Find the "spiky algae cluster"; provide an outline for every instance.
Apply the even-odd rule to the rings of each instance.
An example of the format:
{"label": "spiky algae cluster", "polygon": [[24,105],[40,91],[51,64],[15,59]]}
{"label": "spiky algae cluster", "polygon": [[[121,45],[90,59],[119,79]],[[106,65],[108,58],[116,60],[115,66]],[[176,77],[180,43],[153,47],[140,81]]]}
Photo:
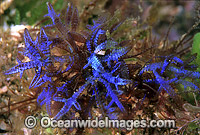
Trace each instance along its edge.
{"label": "spiky algae cluster", "polygon": [[[30,88],[34,87],[35,88],[42,87],[42,91],[37,98],[37,103],[41,106],[46,104],[46,109],[48,114],[56,119],[60,119],[64,115],[70,111],[70,109],[81,110],[82,106],[77,100],[82,96],[83,91],[91,95],[91,98],[96,100],[96,105],[106,110],[110,113],[114,111],[117,106],[122,112],[127,112],[124,106],[120,101],[119,97],[123,92],[123,86],[125,87],[135,81],[129,79],[129,71],[122,57],[130,51],[131,47],[127,45],[129,41],[118,43],[113,39],[106,36],[106,32],[113,33],[123,22],[118,22],[110,28],[107,27],[107,20],[106,16],[101,18],[96,21],[93,21],[93,25],[89,25],[86,27],[90,30],[85,35],[77,32],[79,21],[77,8],[70,5],[67,10],[64,21],[61,20],[60,14],[58,15],[54,10],[51,4],[47,2],[48,10],[48,14],[44,17],[48,17],[52,20],[53,24],[42,27],[34,42],[28,30],[25,28],[24,35],[25,47],[23,51],[19,52],[31,60],[27,62],[18,61],[18,65],[10,69],[5,72],[6,75],[17,73],[20,73],[20,78],[21,78],[25,70],[35,68],[35,75],[30,84]],[[194,89],[199,89],[198,86],[191,82],[184,80],[188,77],[193,78],[200,78],[200,73],[187,70],[183,67],[185,66],[184,62],[177,57],[173,56],[174,57],[167,57],[164,62],[149,64],[145,65],[137,75],[141,76],[146,72],[151,72],[154,74],[154,78],[143,80],[144,83],[154,83],[159,86],[158,91],[164,90],[171,96],[175,95],[174,89],[172,87],[173,84],[182,84],[186,87],[190,87]],[[56,28],[58,32],[54,37],[50,36],[45,32],[48,27]],[[66,53],[62,55],[55,55],[52,50],[55,48],[59,48],[65,51]],[[55,102],[60,103],[63,105],[57,110],[52,112],[52,107]],[[174,78],[165,77],[163,73],[170,72],[174,73]],[[104,98],[101,100],[98,98]]]}
{"label": "spiky algae cluster", "polygon": [[[42,28],[35,41],[34,42],[29,32],[26,28],[24,34],[25,47],[23,52],[19,52],[29,58],[30,62],[23,62],[18,59],[18,65],[10,69],[5,72],[6,75],[12,74],[20,72],[20,79],[24,71],[28,69],[35,68],[35,75],[31,83],[29,88],[33,88],[42,87],[43,89],[37,99],[37,103],[41,106],[45,104],[47,112],[51,117],[52,113],[51,108],[53,102],[60,102],[64,104],[54,116],[55,119],[59,119],[73,107],[81,111],[81,106],[76,100],[85,89],[90,89],[97,98],[98,93],[106,92],[106,96],[111,98],[108,104],[104,104],[105,109],[109,109],[115,103],[120,109],[120,110],[125,112],[125,109],[119,100],[117,95],[121,93],[118,87],[131,83],[131,81],[121,77],[120,68],[125,68],[126,72],[128,71],[124,61],[119,59],[131,49],[127,47],[119,47],[118,43],[112,39],[107,39],[106,32],[103,28],[106,18],[93,21],[94,25],[87,25],[90,31],[88,36],[76,32],[79,22],[77,9],[71,5],[68,7],[64,24],[61,20],[60,15],[56,14],[51,4],[47,2],[48,10],[48,14],[44,16],[50,17],[53,23]],[[54,38],[48,36],[44,30],[48,27],[55,27],[60,33]],[[56,47],[61,48],[68,52],[62,56],[53,55],[51,50]],[[75,84],[76,77],[80,75],[84,80],[81,86],[80,84]],[[71,72],[77,72],[77,66],[79,70],[79,74],[69,78]],[[69,84],[74,86],[74,90],[68,90]],[[99,89],[97,85],[102,85],[104,90]],[[118,26],[114,26],[110,32],[114,31]],[[84,43],[84,46],[78,46],[77,43]],[[100,51],[105,51],[107,54],[99,54]],[[55,67],[55,63],[59,63],[59,67]],[[85,74],[84,70],[89,73]]]}

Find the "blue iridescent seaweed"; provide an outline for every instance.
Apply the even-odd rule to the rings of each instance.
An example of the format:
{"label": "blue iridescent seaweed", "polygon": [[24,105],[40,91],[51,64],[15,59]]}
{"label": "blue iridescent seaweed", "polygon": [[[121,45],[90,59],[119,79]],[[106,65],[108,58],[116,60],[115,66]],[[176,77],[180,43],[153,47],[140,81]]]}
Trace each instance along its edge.
{"label": "blue iridescent seaweed", "polygon": [[[200,74],[199,72],[191,71],[184,69],[183,70],[183,66],[179,67],[175,67],[176,63],[178,63],[182,65],[184,65],[184,62],[180,59],[179,58],[174,56],[170,60],[168,57],[164,60],[163,64],[162,62],[149,64],[144,67],[139,73],[141,76],[144,72],[148,71],[152,71],[155,76],[155,79],[148,80],[144,80],[145,83],[148,83],[155,82],[155,83],[160,85],[158,91],[161,91],[163,88],[170,96],[174,96],[175,95],[175,91],[173,89],[171,85],[172,83],[176,84],[180,84],[184,85],[184,88],[190,87],[191,88],[200,90],[198,86],[191,82],[185,80],[185,78],[191,78],[195,79],[200,78]],[[173,73],[174,77],[175,78],[169,79],[165,79],[167,78],[162,77],[162,75],[165,71],[169,71]],[[161,73],[159,74],[157,69],[161,69]],[[175,62],[175,65],[171,65],[174,64]]]}
{"label": "blue iridescent seaweed", "polygon": [[54,90],[51,84],[48,84],[48,86],[43,88],[43,90],[40,94],[37,99],[37,103],[41,106],[45,104],[46,104],[46,109],[48,114],[51,115],[51,106],[52,98],[54,91]]}
{"label": "blue iridescent seaweed", "polygon": [[173,56],[168,56],[165,60],[163,64],[162,71],[161,69],[161,74],[163,74],[167,67],[170,63],[179,63],[183,65],[183,61],[177,57]]}
{"label": "blue iridescent seaweed", "polygon": [[[46,104],[46,109],[48,114],[51,115],[51,103],[53,100],[59,102],[63,102],[64,105],[54,118],[59,119],[65,114],[69,111],[72,106],[79,110],[82,109],[80,105],[76,100],[86,87],[91,83],[98,93],[99,91],[96,86],[97,82],[99,82],[104,85],[107,93],[106,94],[111,97],[111,100],[105,108],[109,110],[114,103],[119,107],[121,111],[125,112],[125,109],[122,104],[116,96],[123,93],[118,88],[119,85],[126,85],[132,82],[130,80],[119,77],[120,73],[114,76],[113,74],[120,68],[121,64],[118,60],[124,55],[128,52],[128,48],[117,48],[117,43],[113,40],[107,40],[102,43],[98,43],[101,35],[105,34],[105,30],[100,28],[106,20],[103,16],[100,20],[94,21],[94,25],[89,27],[92,32],[90,37],[86,40],[86,45],[89,51],[88,62],[82,69],[92,68],[92,74],[86,78],[85,84],[80,87],[71,97],[67,99],[59,96],[59,92],[64,93],[66,98],[68,95],[67,82],[60,87],[53,87],[52,76],[56,74],[56,75],[61,74],[68,71],[72,66],[74,62],[74,56],[52,56],[50,50],[54,46],[45,32],[43,28],[41,28],[40,33],[34,42],[27,29],[25,29],[24,33],[25,47],[24,52],[19,52],[22,53],[30,59],[30,61],[23,63],[18,59],[18,65],[10,69],[5,72],[6,75],[12,74],[20,72],[20,79],[22,76],[24,71],[28,69],[35,68],[36,73],[31,83],[29,88],[34,87],[34,88],[38,87],[42,85],[46,82],[49,82],[47,87],[43,87],[42,91],[39,95],[37,99],[37,103],[41,106]],[[54,24],[65,38],[67,42],[71,40],[68,28],[61,22],[60,15],[56,14],[51,4],[47,2],[48,10],[48,14],[44,16],[49,16]],[[62,66],[66,61],[68,64],[67,68],[63,71],[61,71],[61,67],[56,73],[51,73],[48,68],[54,68],[53,62],[59,62]],[[102,63],[109,62],[112,60],[116,62],[115,66],[111,68],[111,65],[109,65],[110,70],[105,70]],[[104,58],[99,58],[97,53],[103,49],[107,50],[112,49],[110,54],[103,55]],[[73,6],[69,6],[67,12],[71,12],[68,10],[73,10]],[[72,53],[74,52],[72,46],[68,46]],[[67,20],[65,25],[69,25],[70,21],[71,20]],[[115,86],[113,89],[110,85]],[[76,9],[73,11],[78,13]],[[97,92],[94,96],[98,96]],[[71,42],[75,44],[74,40]],[[111,110],[108,112],[112,112],[112,108]]]}
{"label": "blue iridescent seaweed", "polygon": [[[22,53],[30,59],[31,61],[23,63],[19,60],[17,58],[18,64],[16,66],[6,71],[5,72],[6,75],[12,74],[20,72],[20,79],[22,76],[24,71],[28,69],[35,68],[35,71],[36,73],[31,82],[29,88],[33,87],[35,84],[35,88],[40,86],[46,82],[49,81],[51,81],[51,77],[46,75],[46,72],[41,78],[41,76],[43,72],[42,67],[44,67],[48,72],[48,68],[51,67],[53,67],[53,61],[57,61],[61,63],[62,63],[64,59],[62,57],[58,56],[53,56],[52,58],[50,51],[50,45],[53,43],[49,39],[43,28],[41,28],[39,36],[38,35],[35,41],[33,41],[31,36],[27,29],[24,30],[24,34],[25,48],[23,52],[19,52]],[[68,67],[67,71],[69,69]]]}
{"label": "blue iridescent seaweed", "polygon": [[[92,32],[90,37],[87,39],[86,44],[87,48],[90,53],[90,55],[87,60],[88,60],[88,63],[82,68],[85,69],[91,66],[92,70],[92,75],[86,78],[86,83],[78,89],[78,91],[73,94],[71,98],[66,99],[62,97],[54,97],[53,101],[54,100],[59,102],[63,102],[65,103],[63,107],[54,118],[59,119],[65,114],[69,111],[72,106],[73,106],[80,111],[81,107],[76,100],[82,91],[90,84],[98,91],[96,87],[96,82],[99,82],[103,84],[107,90],[107,96],[111,96],[111,100],[109,103],[106,107],[106,109],[110,109],[114,102],[118,106],[122,112],[125,112],[125,109],[119,100],[116,94],[116,92],[119,94],[123,93],[118,88],[119,85],[126,85],[130,83],[131,83],[131,81],[126,79],[120,78],[119,75],[115,76],[111,75],[118,70],[121,64],[118,60],[121,56],[125,55],[128,51],[128,48],[126,48],[114,49],[114,51],[107,55],[105,55],[103,59],[99,59],[96,53],[102,49],[111,49],[111,47],[116,47],[117,42],[109,40],[109,42],[105,41],[104,43],[99,43],[98,45],[98,40],[101,34],[105,34],[105,31],[99,28],[94,27],[96,28],[92,28],[93,32]],[[106,60],[108,61],[113,60],[117,61],[117,62],[110,72],[104,69],[104,67],[101,63],[106,62]],[[116,89],[111,89],[111,84],[114,84],[115,88]],[[93,51],[92,47],[93,48],[95,49]],[[94,95],[98,96],[97,94]]]}
{"label": "blue iridescent seaweed", "polygon": [[127,52],[131,51],[129,49],[131,48],[127,47],[123,47],[125,48],[115,49],[113,49],[111,53],[109,55],[105,56],[105,62],[107,62],[108,66],[111,67],[110,63],[112,62],[110,61],[118,61],[119,58],[126,54],[127,54]]}
{"label": "blue iridescent seaweed", "polygon": [[97,32],[95,37],[94,38],[94,46],[95,48],[98,44],[97,45],[99,37],[99,36],[105,33],[105,30],[99,29],[97,29]]}
{"label": "blue iridescent seaweed", "polygon": [[96,20],[93,20],[93,25],[89,25],[85,26],[90,30],[93,31],[101,26],[106,20],[106,16],[101,16],[98,20],[94,21]]}
{"label": "blue iridescent seaweed", "polygon": [[[67,47],[69,48],[71,52],[77,51],[77,47],[76,44],[73,39],[71,35],[68,27],[66,27],[65,24],[63,24],[60,17],[60,13],[58,16],[56,13],[53,8],[53,6],[49,3],[51,2],[47,2],[48,12],[49,13],[44,16],[45,17],[49,16],[51,19],[53,23],[52,26],[56,26],[57,30],[58,29],[62,36],[65,40],[68,45]],[[76,7],[74,12],[77,12],[76,9],[77,11]],[[46,27],[50,26],[48,25],[46,26],[44,27]],[[77,25],[75,24],[70,24],[73,25]],[[69,24],[66,24],[67,26]],[[69,22],[65,22],[67,23]]]}
{"label": "blue iridescent seaweed", "polygon": [[51,82],[52,81],[52,77],[47,76],[47,74],[44,74],[35,84],[34,88],[38,87],[42,85],[48,81]]}
{"label": "blue iridescent seaweed", "polygon": [[59,24],[61,22],[60,18],[60,14],[56,14],[56,13],[52,6],[49,2],[47,2],[48,14],[47,13],[44,17],[50,16],[49,17],[51,18],[54,25],[57,23],[58,23],[59,20]]}
{"label": "blue iridescent seaweed", "polygon": [[85,83],[84,85],[80,87],[78,91],[73,94],[72,97],[68,98],[68,99],[60,97],[54,97],[53,100],[59,102],[63,102],[64,104],[64,105],[61,109],[56,115],[55,117],[54,115],[54,119],[59,119],[70,110],[70,109],[73,105],[77,110],[81,110],[81,106],[80,105],[76,100],[78,97],[82,92],[88,84],[89,83]]}

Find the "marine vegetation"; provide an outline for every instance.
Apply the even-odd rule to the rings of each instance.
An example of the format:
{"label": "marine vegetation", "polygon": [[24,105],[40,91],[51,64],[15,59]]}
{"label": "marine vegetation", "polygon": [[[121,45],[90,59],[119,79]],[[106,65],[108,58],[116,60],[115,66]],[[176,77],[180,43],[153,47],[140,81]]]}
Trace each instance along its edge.
{"label": "marine vegetation", "polygon": [[[188,120],[187,125],[193,122],[199,126],[199,111],[195,112],[192,105],[183,100],[181,93],[191,93],[199,95],[200,91],[199,83],[200,73],[197,69],[199,64],[195,62],[199,53],[188,53],[189,57],[182,57],[183,50],[180,46],[186,38],[182,37],[174,46],[167,45],[166,39],[159,41],[153,41],[151,27],[144,28],[146,22],[133,27],[133,22],[137,22],[137,19],[133,20],[120,16],[121,12],[115,12],[114,17],[107,13],[102,14],[96,18],[92,18],[88,24],[83,25],[83,16],[79,16],[78,8],[70,2],[66,8],[59,15],[50,2],[46,2],[48,14],[44,15],[44,20],[37,24],[40,27],[30,28],[25,28],[23,34],[24,45],[18,48],[18,56],[14,58],[18,63],[9,69],[5,69],[3,74],[9,76],[16,75],[20,75],[19,80],[24,82],[23,91],[21,96],[30,97],[20,101],[9,103],[7,112],[5,107],[0,107],[2,115],[13,110],[18,109],[22,112],[26,112],[33,115],[39,119],[43,116],[48,116],[56,120],[79,119],[84,120],[89,118],[94,119],[97,117],[101,119],[108,117],[111,119],[156,119],[174,119],[179,122],[175,130],[166,129],[162,131],[158,129],[142,129],[138,131],[130,130],[123,128],[107,130],[102,129],[97,132],[104,130],[109,133],[119,133],[123,134],[131,132],[146,133],[153,134],[157,132],[168,133],[181,132],[185,125],[178,120],[183,119],[181,113],[185,110],[192,109],[193,113],[191,117],[187,114]],[[65,130],[48,128],[42,131],[50,133],[60,132],[82,134],[89,129],[81,127],[77,128],[70,128]],[[35,105],[32,109],[24,109],[19,106],[10,110],[10,106],[14,106],[23,103],[22,106]],[[119,33],[122,31],[130,31],[131,36],[125,36]],[[198,21],[193,27],[193,30],[199,23]],[[199,101],[195,100],[197,106]],[[196,131],[200,130],[195,126]],[[139,44],[144,45],[139,48]],[[84,9],[87,10],[92,4],[87,8]],[[200,107],[194,106],[198,109]]]}

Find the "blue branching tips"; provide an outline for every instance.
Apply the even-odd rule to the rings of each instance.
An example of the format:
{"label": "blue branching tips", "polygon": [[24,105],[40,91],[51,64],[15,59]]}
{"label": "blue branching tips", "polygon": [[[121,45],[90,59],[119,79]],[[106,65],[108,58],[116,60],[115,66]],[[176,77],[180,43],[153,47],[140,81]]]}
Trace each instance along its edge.
{"label": "blue branching tips", "polygon": [[[174,99],[176,98],[177,85],[180,85],[186,89],[189,88],[197,90],[200,90],[199,86],[195,79],[200,79],[200,73],[194,71],[190,68],[185,68],[190,65],[173,55],[167,56],[163,56],[164,60],[154,63],[146,63],[142,69],[140,65],[135,68],[130,66],[135,64],[127,64],[125,58],[131,58],[134,56],[127,56],[129,51],[133,48],[129,41],[116,42],[122,39],[114,40],[111,34],[124,22],[123,18],[120,22],[116,19],[108,20],[106,15],[101,17],[97,20],[93,21],[93,25],[87,25],[88,31],[83,31],[79,29],[79,17],[77,8],[70,3],[64,16],[56,13],[51,4],[47,1],[48,14],[44,15],[52,21],[52,24],[42,27],[35,37],[31,36],[30,30],[26,29],[24,31],[24,37],[25,47],[19,53],[24,56],[25,59],[17,59],[18,64],[4,72],[7,75],[19,73],[21,79],[24,72],[29,69],[34,69],[34,74],[28,76],[33,78],[30,83],[29,89],[36,90],[37,102],[38,107],[45,106],[48,115],[53,118],[58,120],[65,116],[70,119],[73,114],[77,111],[84,114],[79,116],[94,116],[91,112],[95,110],[99,106],[98,111],[102,112],[103,116],[108,116],[112,119],[117,119],[119,112],[125,113],[125,115],[129,114],[132,107],[127,102],[132,104],[133,100],[129,98],[139,91],[144,91],[149,93],[142,93],[143,96],[142,103],[146,97],[149,98],[153,92],[153,94],[157,93],[155,97],[159,99],[157,95],[162,91]],[[51,25],[53,29],[47,28]],[[78,32],[82,31],[85,35]],[[141,68],[138,74],[136,72]]]}
{"label": "blue branching tips", "polygon": [[14,67],[13,67],[10,69],[4,72],[6,76],[7,75],[13,74],[17,73],[20,73],[20,78],[22,78],[23,72],[28,69],[35,68],[38,64],[39,66],[39,62],[37,61],[28,61],[30,62],[20,63]]}
{"label": "blue branching tips", "polygon": [[[16,73],[20,73],[20,77],[22,77],[24,71],[28,69],[35,69],[35,74],[30,84],[29,89],[33,87],[43,91],[38,95],[37,102],[39,106],[46,104],[46,109],[48,114],[56,119],[60,119],[64,115],[68,113],[72,109],[81,110],[81,105],[78,100],[84,90],[88,91],[90,93],[93,89],[93,96],[100,98],[106,99],[101,105],[111,113],[112,113],[112,108],[118,108],[123,112],[127,112],[123,104],[118,97],[119,95],[123,94],[122,86],[125,87],[131,83],[132,83],[128,76],[123,76],[124,72],[128,73],[128,68],[126,68],[125,63],[122,59],[122,56],[126,55],[130,49],[129,47],[121,47],[116,41],[109,37],[107,40],[106,31],[109,29],[103,28],[106,19],[105,15],[96,21],[93,21],[94,25],[88,27],[90,31],[89,35],[85,36],[76,32],[79,23],[78,12],[77,8],[70,4],[68,7],[64,22],[63,24],[59,14],[56,13],[51,4],[47,1],[48,14],[44,16],[49,16],[53,23],[52,25],[56,28],[60,34],[53,38],[49,36],[46,30],[46,26],[41,28],[40,32],[34,41],[27,29],[24,30],[24,36],[25,46],[24,51],[20,53],[29,58],[30,61],[25,62],[18,60],[18,65],[6,71],[5,74],[8,75]],[[56,104],[61,104],[59,110],[56,110],[56,114],[52,114],[52,108]],[[66,51],[61,55],[57,55],[60,51],[56,52],[57,47]],[[112,30],[113,32],[121,23],[120,21]],[[77,43],[82,43],[84,46],[79,47]],[[105,51],[104,54],[99,55],[100,51]],[[76,78],[77,75],[80,79],[80,81]]]}
{"label": "blue branching tips", "polygon": [[45,104],[46,104],[46,109],[48,114],[51,115],[51,105],[53,93],[55,92],[51,84],[49,84],[48,87],[44,87],[42,92],[41,93],[38,97],[37,99],[37,103],[41,106]]}
{"label": "blue branching tips", "polygon": [[[82,86],[80,87],[78,91],[73,94],[72,97],[68,98],[68,99],[61,97],[57,96],[57,94],[54,95],[53,100],[59,102],[63,102],[64,104],[64,105],[61,109],[56,115],[55,117],[54,115],[54,119],[59,119],[70,110],[73,105],[77,110],[81,110],[81,106],[80,105],[76,100],[78,97],[89,83],[88,82],[86,83]],[[61,91],[65,89],[66,92],[66,90],[65,85],[68,83],[66,83],[58,90],[62,90]]]}
{"label": "blue branching tips", "polygon": [[17,73],[19,72],[20,74],[20,78],[22,77],[23,73],[25,70],[34,68],[36,73],[32,80],[29,88],[33,87],[35,84],[35,87],[38,87],[48,81],[51,81],[51,77],[46,75],[45,71],[48,71],[49,73],[50,68],[54,68],[54,66],[53,61],[57,61],[61,63],[62,59],[63,61],[65,60],[60,58],[63,58],[59,56],[55,57],[51,56],[50,47],[50,46],[52,43],[53,42],[49,40],[49,38],[42,27],[40,33],[37,37],[35,41],[33,41],[31,36],[27,29],[25,29],[24,33],[25,47],[24,51],[22,53],[30,59],[30,61],[28,62],[23,63],[22,61],[18,60],[18,65],[10,69],[5,72],[6,75]]}
{"label": "blue branching tips", "polygon": [[[107,40],[100,43],[98,43],[98,39],[101,37],[99,36],[105,34],[105,30],[100,29],[102,28],[96,28],[100,25],[97,24],[93,24],[96,25],[97,25],[90,29],[94,32],[91,33],[91,37],[86,41],[86,43],[88,50],[90,53],[90,57],[88,58],[88,62],[84,67],[84,69],[90,66],[92,68],[92,72],[93,74],[88,78],[90,78],[88,83],[95,84],[96,80],[97,81],[104,85],[107,90],[107,96],[108,94],[111,98],[111,100],[107,106],[106,109],[109,109],[113,104],[114,103],[119,107],[121,111],[125,112],[125,109],[119,100],[117,96],[114,92],[115,91],[119,91],[118,89],[118,85],[126,85],[131,83],[131,81],[126,79],[120,78],[118,74],[118,76],[113,76],[113,73],[117,71],[121,64],[121,63],[117,61],[119,60],[121,56],[125,55],[128,51],[129,50],[125,47],[126,48],[116,48],[116,42],[111,40],[107,41]],[[109,53],[106,55],[104,55],[100,58],[99,58],[97,53],[102,50],[109,50],[107,49],[112,49],[111,53]],[[108,70],[105,70],[105,69],[102,63],[106,63],[104,62],[108,62],[108,67],[111,69],[108,73]],[[111,61],[116,61],[117,63],[114,67],[111,68]],[[111,85],[115,85],[115,89],[112,88]]]}
{"label": "blue branching tips", "polygon": [[[40,35],[34,42],[32,39],[30,35],[30,34],[27,29],[25,29],[24,34],[25,46],[24,55],[28,57],[31,61],[27,62],[24,63],[18,60],[19,64],[16,66],[10,69],[5,72],[6,75],[11,74],[17,73],[20,72],[20,78],[21,78],[24,71],[28,69],[35,68],[36,73],[30,85],[30,88],[34,86],[37,82],[39,79],[42,72],[42,66],[45,66],[49,65],[49,56],[50,54],[49,47],[52,42],[47,40],[49,39],[48,38],[43,29],[41,29],[40,34]],[[43,56],[45,56],[46,55],[45,59]],[[48,67],[44,67],[46,68]]]}
{"label": "blue branching tips", "polygon": [[[84,85],[83,85],[70,97],[67,96],[63,97],[58,96],[56,92],[55,97],[52,99],[57,102],[62,102],[65,104],[64,105],[60,111],[56,114],[55,119],[59,119],[70,110],[73,106],[78,110],[82,109],[80,105],[77,101],[77,99],[84,89],[91,84],[91,86],[94,91],[93,91],[96,98],[97,100],[98,93],[103,93],[111,98],[110,100],[109,98],[108,104],[104,104],[105,109],[110,109],[114,105],[118,107],[122,112],[126,111],[124,107],[118,98],[118,95],[122,94],[124,92],[118,89],[119,86],[124,86],[130,84],[132,81],[125,78],[121,78],[120,75],[122,71],[127,70],[127,68],[123,70],[118,70],[127,66],[120,66],[126,64],[119,60],[122,56],[127,54],[127,53],[130,49],[127,47],[117,47],[118,43],[116,41],[109,39],[110,40],[101,41],[101,36],[105,36],[105,31],[107,31],[100,28],[101,22],[102,21],[98,21],[93,23],[96,26],[91,26],[90,29],[92,31],[90,35],[87,39],[85,43],[87,47],[87,49],[89,53],[87,58],[87,62],[83,68],[85,70],[92,70],[91,74],[86,75],[86,81]],[[111,52],[105,55],[100,56],[99,57],[98,52],[103,50],[105,51],[110,50],[111,50]],[[104,87],[103,91],[96,86],[100,84]],[[62,90],[63,86],[59,88],[59,91],[62,92],[67,90],[67,88],[63,89]],[[104,64],[108,62],[107,67]],[[71,8],[70,9],[69,7],[68,12],[70,12]],[[117,73],[119,75],[113,75],[114,73],[116,74]]]}
{"label": "blue branching tips", "polygon": [[52,6],[48,1],[47,3],[48,10],[48,14],[47,14],[43,17],[49,16],[52,20],[54,25],[59,21],[57,20],[61,21],[59,20],[60,18],[59,19],[60,15],[61,14],[57,15]]}
{"label": "blue branching tips", "polygon": [[[198,79],[200,78],[200,73],[198,72],[191,71],[184,69],[183,64],[184,66],[184,62],[180,59],[177,57],[173,56],[169,56],[163,61],[165,62],[154,63],[145,65],[145,67],[141,70],[139,74],[141,75],[145,72],[150,71],[154,74],[155,78],[154,80],[153,78],[150,80],[144,80],[145,83],[151,83],[153,82],[159,85],[159,89],[158,90],[159,92],[164,89],[170,96],[174,97],[175,95],[174,87],[173,89],[172,86],[174,84],[180,84],[184,85],[184,88],[190,87],[191,88],[200,90],[198,86],[192,82],[186,81],[185,78]],[[171,72],[173,76],[167,78],[163,76],[164,72]],[[176,65],[179,64],[179,67]],[[161,72],[158,71],[160,70]]]}

